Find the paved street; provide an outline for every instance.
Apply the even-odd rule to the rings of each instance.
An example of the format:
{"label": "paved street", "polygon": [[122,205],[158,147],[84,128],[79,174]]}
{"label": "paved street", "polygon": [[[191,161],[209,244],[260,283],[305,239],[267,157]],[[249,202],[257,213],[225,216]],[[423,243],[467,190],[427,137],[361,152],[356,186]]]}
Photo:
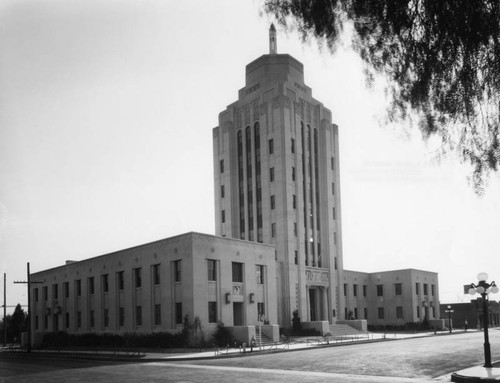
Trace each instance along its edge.
{"label": "paved street", "polygon": [[[88,361],[45,358],[23,359],[0,357],[0,382],[126,382],[201,382],[205,383],[220,382],[410,382],[449,381],[448,375],[455,371],[483,363],[483,336],[481,332],[471,333],[440,336],[335,347],[330,347],[271,354],[255,354],[236,358],[203,360],[127,363]],[[492,329],[490,338],[492,345],[492,357],[494,361],[500,359],[500,331]]]}

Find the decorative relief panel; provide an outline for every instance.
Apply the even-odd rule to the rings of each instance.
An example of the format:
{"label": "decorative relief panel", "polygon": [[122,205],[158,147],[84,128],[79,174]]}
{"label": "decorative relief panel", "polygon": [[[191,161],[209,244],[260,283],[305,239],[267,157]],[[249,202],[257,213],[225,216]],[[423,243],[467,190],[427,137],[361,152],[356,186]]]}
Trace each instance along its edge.
{"label": "decorative relief panel", "polygon": [[236,125],[238,129],[242,127],[241,114],[241,108],[235,108],[235,115]]}
{"label": "decorative relief panel", "polygon": [[328,286],[329,284],[329,272],[327,271],[310,268],[305,269],[306,279],[306,283],[309,285],[317,285]]}
{"label": "decorative relief panel", "polygon": [[306,121],[309,123],[311,123],[311,106],[308,102],[306,106],[307,107],[306,112]]}
{"label": "decorative relief panel", "polygon": [[258,120],[259,120],[259,113],[260,111],[259,106],[259,102],[257,98],[253,103],[253,118],[254,122]]}
{"label": "decorative relief panel", "polygon": [[273,109],[275,109],[279,108],[280,104],[280,97],[278,96],[276,97],[274,97],[272,103]]}
{"label": "decorative relief panel", "polygon": [[244,120],[245,125],[248,125],[250,122],[250,108],[248,104],[247,103],[244,107]]}
{"label": "decorative relief panel", "polygon": [[283,96],[283,98],[284,106],[289,109],[290,109],[291,105],[290,104],[290,98],[286,96]]}
{"label": "decorative relief panel", "polygon": [[260,115],[265,115],[267,113],[267,109],[268,105],[267,102],[262,102],[264,103],[260,104]]}

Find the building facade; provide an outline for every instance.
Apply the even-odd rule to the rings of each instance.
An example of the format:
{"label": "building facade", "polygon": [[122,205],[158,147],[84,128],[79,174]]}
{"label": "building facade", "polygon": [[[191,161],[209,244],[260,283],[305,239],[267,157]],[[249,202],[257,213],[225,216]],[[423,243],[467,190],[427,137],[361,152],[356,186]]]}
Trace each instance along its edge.
{"label": "building facade", "polygon": [[431,322],[440,318],[439,303],[439,289],[437,273],[412,269],[368,273],[344,270],[343,277],[342,293],[344,302],[344,319],[366,319],[370,325],[402,325],[409,322],[421,322],[426,320]]}
{"label": "building facade", "polygon": [[334,321],[341,304],[338,299],[338,290],[342,266],[342,259],[338,127],[331,122],[331,112],[312,96],[312,91],[304,82],[303,64],[287,54],[277,54],[275,30],[271,25],[270,36],[270,52],[247,65],[245,87],[240,89],[238,99],[219,114],[219,126],[213,129],[216,235],[237,238],[244,240],[272,244],[276,247],[278,304],[279,325],[289,326],[293,310],[299,310],[301,319],[309,321]]}
{"label": "building facade", "polygon": [[182,330],[185,317],[191,324],[195,318],[199,319],[207,336],[214,331],[219,320],[228,326],[251,326],[264,318],[276,324],[275,250],[273,246],[195,233],[181,235],[77,262],[70,262],[62,266],[32,274],[31,279],[40,283],[32,286],[32,326],[36,338],[49,331],[65,331],[72,334],[85,333],[147,333],[160,331],[177,332]]}

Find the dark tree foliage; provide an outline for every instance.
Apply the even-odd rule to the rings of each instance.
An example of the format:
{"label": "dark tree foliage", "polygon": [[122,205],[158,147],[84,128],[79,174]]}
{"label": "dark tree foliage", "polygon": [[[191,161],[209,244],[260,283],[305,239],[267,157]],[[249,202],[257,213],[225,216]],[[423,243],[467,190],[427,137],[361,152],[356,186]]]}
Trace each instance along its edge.
{"label": "dark tree foliage", "polygon": [[479,193],[489,173],[498,169],[500,158],[499,135],[500,101],[500,1],[495,0],[271,0],[265,0],[264,12],[274,16],[281,25],[287,28],[297,28],[304,40],[312,37],[323,43],[333,52],[341,41],[342,33],[348,24],[354,26],[353,47],[366,64],[368,80],[373,80],[375,74],[383,74],[388,81],[387,92],[389,98],[388,115],[390,121],[395,122],[416,119],[425,139],[434,136],[441,137],[443,153],[453,149],[462,160],[473,165],[473,184]]}

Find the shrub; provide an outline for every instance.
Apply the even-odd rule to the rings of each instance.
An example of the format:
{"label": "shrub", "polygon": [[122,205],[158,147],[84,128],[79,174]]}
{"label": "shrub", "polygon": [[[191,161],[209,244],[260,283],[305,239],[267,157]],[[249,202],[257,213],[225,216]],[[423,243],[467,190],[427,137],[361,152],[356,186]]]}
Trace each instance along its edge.
{"label": "shrub", "polygon": [[219,347],[224,347],[229,345],[233,345],[234,341],[234,338],[230,331],[227,329],[221,321],[217,321],[217,327],[215,332],[213,335],[213,340],[215,345]]}

